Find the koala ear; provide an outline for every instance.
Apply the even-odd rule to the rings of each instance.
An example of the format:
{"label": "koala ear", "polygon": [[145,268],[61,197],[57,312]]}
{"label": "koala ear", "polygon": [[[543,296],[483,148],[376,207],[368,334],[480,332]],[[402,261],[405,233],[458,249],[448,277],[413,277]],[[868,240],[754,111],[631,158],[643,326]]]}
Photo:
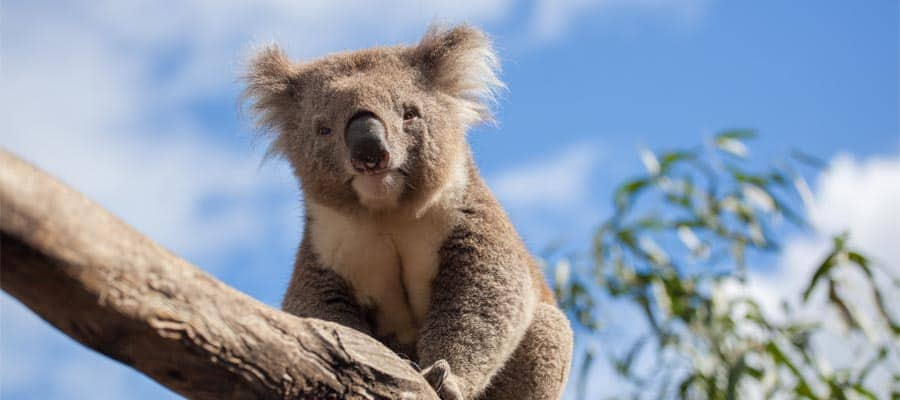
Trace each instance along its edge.
{"label": "koala ear", "polygon": [[422,70],[423,74],[433,87],[444,92],[457,99],[462,119],[467,126],[480,122],[492,121],[491,107],[495,102],[496,95],[504,86],[497,76],[499,72],[499,62],[488,38],[484,33],[473,27],[463,25],[448,29],[433,25],[416,46],[412,48],[413,64]]}
{"label": "koala ear", "polygon": [[243,78],[247,85],[242,96],[243,100],[249,107],[250,112],[254,114],[256,124],[263,129],[277,133],[281,133],[292,120],[291,116],[296,107],[299,88],[299,67],[291,62],[280,48],[275,45],[269,45],[260,50],[249,61],[246,73]]}

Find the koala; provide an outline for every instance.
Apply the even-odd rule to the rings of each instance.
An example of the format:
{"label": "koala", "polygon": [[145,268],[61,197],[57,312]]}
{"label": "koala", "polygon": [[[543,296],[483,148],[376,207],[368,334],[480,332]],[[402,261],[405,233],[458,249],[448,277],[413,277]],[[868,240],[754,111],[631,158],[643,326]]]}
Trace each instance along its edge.
{"label": "koala", "polygon": [[494,95],[500,87],[497,58],[486,35],[473,27],[459,26],[451,29],[432,27],[417,44],[338,53],[308,62],[291,62],[276,45],[268,45],[252,58],[247,71],[245,97],[258,125],[273,136],[270,152],[287,160],[298,178],[304,201],[305,222],[294,271],[281,307],[295,316],[330,320],[373,336],[398,353],[425,367],[421,372],[443,399],[559,399],[569,373],[573,336],[569,323],[558,307],[538,265],[479,174],[466,138],[467,129],[490,119]]}

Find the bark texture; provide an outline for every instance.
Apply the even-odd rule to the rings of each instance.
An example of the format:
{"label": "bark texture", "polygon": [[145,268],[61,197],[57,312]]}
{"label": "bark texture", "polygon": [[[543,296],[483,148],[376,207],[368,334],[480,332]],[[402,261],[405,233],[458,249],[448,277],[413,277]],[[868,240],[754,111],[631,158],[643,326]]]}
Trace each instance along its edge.
{"label": "bark texture", "polygon": [[437,399],[425,380],[410,365],[376,340],[358,331],[325,321],[298,318],[265,305],[233,289],[159,246],[90,200],[0,148],[0,286],[52,325],[85,345],[142,372],[177,393],[192,399],[395,398]]}

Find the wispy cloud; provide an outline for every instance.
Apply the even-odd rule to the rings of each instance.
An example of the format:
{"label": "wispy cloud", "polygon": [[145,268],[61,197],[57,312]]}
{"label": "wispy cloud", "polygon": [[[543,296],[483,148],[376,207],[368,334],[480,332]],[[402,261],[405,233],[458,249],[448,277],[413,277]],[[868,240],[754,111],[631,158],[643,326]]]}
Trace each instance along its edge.
{"label": "wispy cloud", "polygon": [[[807,217],[817,234],[799,234],[787,239],[777,270],[753,273],[754,290],[760,290],[760,296],[769,311],[777,315],[780,309],[780,299],[801,292],[821,258],[830,247],[830,237],[847,232],[850,234],[850,245],[870,256],[880,269],[889,271],[895,275],[900,275],[900,248],[895,243],[900,234],[900,213],[895,203],[900,197],[900,158],[876,158],[860,161],[846,155],[839,155],[830,162],[828,170],[818,177]],[[849,285],[863,282],[852,282],[855,278],[847,277]]]}
{"label": "wispy cloud", "polygon": [[[34,27],[27,15],[15,15],[15,7],[6,10],[3,37],[21,39],[4,42],[0,102],[5,146],[84,192],[152,237],[180,253],[197,257],[225,248],[235,248],[250,239],[263,237],[261,230],[268,220],[265,209],[256,205],[258,198],[279,190],[289,198],[294,186],[285,169],[259,169],[259,156],[248,148],[240,149],[233,145],[243,143],[234,135],[224,140],[200,127],[195,117],[184,111],[154,115],[159,109],[153,98],[154,78],[148,74],[150,60],[131,56],[115,45],[121,38],[61,16],[47,17],[41,28]],[[230,199],[211,214],[203,210],[204,205],[222,198]]]}
{"label": "wispy cloud", "polygon": [[[594,188],[598,180],[597,168],[605,158],[603,148],[593,143],[579,143],[538,158],[528,160],[490,175],[487,180],[489,185],[516,225],[521,235],[530,246],[560,246],[557,251],[582,250],[583,238],[589,237],[600,220],[602,210]],[[542,247],[534,247],[534,251],[544,251]]]}
{"label": "wispy cloud", "polygon": [[900,197],[900,158],[876,158],[860,161],[847,154],[838,156],[831,162],[829,170],[816,184],[817,191],[810,217],[813,224],[821,231],[832,235],[847,231],[851,232],[851,243],[859,246],[896,272],[900,273],[900,247],[895,244],[900,235],[900,209],[897,202]]}
{"label": "wispy cloud", "polygon": [[650,14],[661,15],[680,22],[691,22],[702,16],[709,0],[537,0],[532,13],[531,28],[532,36],[541,41],[551,41],[557,39],[566,33],[575,24],[586,15],[597,15],[619,13],[625,14],[630,13]]}
{"label": "wispy cloud", "polygon": [[[177,99],[222,90],[231,86],[241,67],[242,60],[255,44],[277,40],[294,58],[309,58],[345,49],[416,41],[429,23],[484,23],[498,20],[507,15],[512,4],[511,0],[477,0],[435,1],[389,0],[376,4],[363,0],[335,2],[326,0],[294,1],[268,0],[249,2],[237,0],[180,2],[167,4],[145,0],[123,3],[111,0],[81,3],[74,11],[82,21],[91,21],[99,34],[114,35],[117,41],[135,45],[133,55],[142,56],[168,70],[162,84],[157,90],[161,95]],[[373,15],[373,7],[377,7],[377,15]]]}
{"label": "wispy cloud", "polygon": [[600,158],[600,154],[594,145],[577,145],[542,159],[530,160],[522,166],[514,167],[496,174],[488,181],[498,198],[506,205],[513,207],[559,208],[575,205],[586,200],[589,192],[589,183],[593,170]]}

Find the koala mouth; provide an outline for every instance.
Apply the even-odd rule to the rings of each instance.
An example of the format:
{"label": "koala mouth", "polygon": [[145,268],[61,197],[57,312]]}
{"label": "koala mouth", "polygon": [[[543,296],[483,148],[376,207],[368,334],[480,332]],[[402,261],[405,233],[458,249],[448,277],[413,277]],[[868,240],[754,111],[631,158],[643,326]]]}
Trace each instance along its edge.
{"label": "koala mouth", "polygon": [[389,161],[388,157],[384,157],[377,161],[364,161],[356,159],[351,159],[351,165],[355,171],[363,175],[380,175],[388,172]]}

